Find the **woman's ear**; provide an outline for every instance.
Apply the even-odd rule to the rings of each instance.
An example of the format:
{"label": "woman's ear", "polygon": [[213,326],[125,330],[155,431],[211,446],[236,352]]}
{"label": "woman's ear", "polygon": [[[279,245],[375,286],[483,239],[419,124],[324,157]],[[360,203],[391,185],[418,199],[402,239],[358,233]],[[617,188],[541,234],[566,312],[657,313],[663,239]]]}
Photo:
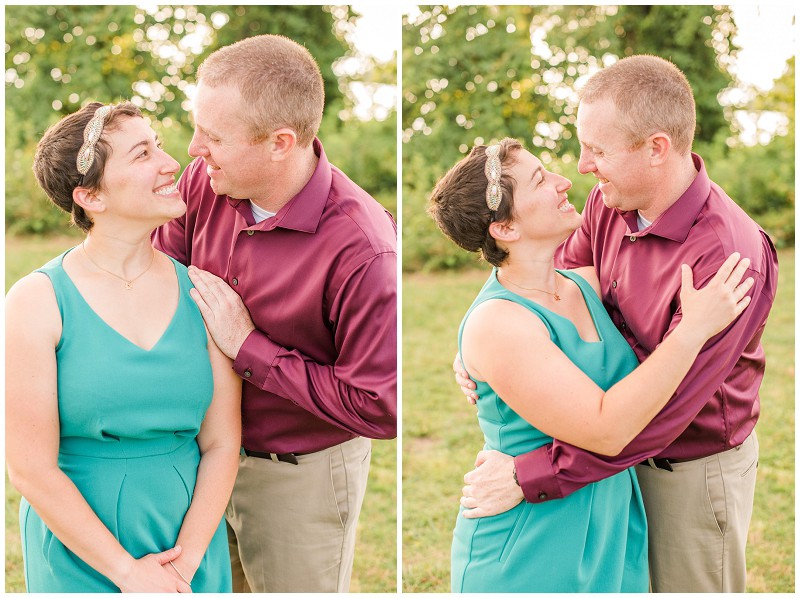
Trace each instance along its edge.
{"label": "woman's ear", "polygon": [[505,242],[509,242],[517,240],[519,237],[519,233],[513,220],[506,222],[492,222],[489,227],[489,233],[496,241]]}
{"label": "woman's ear", "polygon": [[97,213],[105,211],[106,207],[102,199],[94,192],[84,187],[76,187],[72,193],[73,201],[87,212],[93,213]]}

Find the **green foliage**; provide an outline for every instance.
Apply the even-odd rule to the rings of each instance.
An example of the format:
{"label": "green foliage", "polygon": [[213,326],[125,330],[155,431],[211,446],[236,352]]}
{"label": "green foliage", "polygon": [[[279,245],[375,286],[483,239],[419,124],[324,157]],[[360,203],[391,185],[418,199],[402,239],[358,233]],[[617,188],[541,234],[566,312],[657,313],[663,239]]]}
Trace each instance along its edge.
{"label": "green foliage", "polygon": [[795,226],[795,162],[794,158],[795,142],[795,116],[794,112],[795,86],[795,61],[793,56],[787,62],[786,70],[769,92],[757,95],[745,108],[753,112],[776,112],[786,117],[786,125],[782,134],[775,135],[768,143],[749,146],[727,140],[717,140],[699,149],[705,159],[711,177],[724,188],[728,194],[768,232],[778,247],[794,246]]}
{"label": "green foliage", "polygon": [[337,117],[339,104],[329,106],[327,115],[322,124],[319,135],[323,142],[326,153],[334,163],[344,171],[346,175],[363,188],[372,192],[374,197],[385,207],[396,216],[397,212],[397,194],[396,125],[395,115],[382,121],[374,120],[364,121],[356,119],[349,120],[346,124]]}
{"label": "green foliage", "polygon": [[[583,79],[611,59],[638,53],[656,54],[671,60],[685,72],[695,94],[698,118],[696,145],[707,159],[712,176],[774,235],[780,243],[790,243],[793,236],[793,138],[777,138],[763,150],[728,149],[733,109],[724,110],[718,96],[736,83],[728,69],[738,50],[732,41],[737,30],[729,7],[656,5],[594,6],[456,6],[420,6],[420,14],[404,19],[402,112],[403,158],[403,270],[463,267],[477,260],[442,237],[425,213],[426,200],[437,179],[475,144],[488,143],[507,136],[517,138],[549,167],[574,181],[570,199],[581,209],[594,179],[577,174],[578,144],[574,129],[577,101],[575,90]],[[763,99],[753,110],[793,111],[794,87],[793,68],[790,81],[781,87],[782,98]],[[758,202],[772,206],[770,211],[756,210]]]}
{"label": "green foliage", "polygon": [[[246,37],[266,33],[279,33],[302,42],[317,59],[324,77],[327,104],[321,138],[333,163],[396,213],[396,141],[394,112],[383,122],[361,121],[352,116],[353,98],[348,86],[353,81],[386,82],[395,67],[368,61],[357,75],[337,75],[334,71],[336,63],[357,54],[344,37],[351,31],[358,15],[347,6],[145,6],[16,6],[6,6],[6,227],[10,233],[42,233],[63,230],[69,217],[51,206],[30,171],[36,143],[48,126],[92,99],[110,103],[128,98],[158,120],[154,125],[169,152],[185,167],[190,160],[186,150],[193,131],[187,110],[186,91],[194,82],[197,65],[213,50]],[[347,128],[338,122],[347,118]]]}

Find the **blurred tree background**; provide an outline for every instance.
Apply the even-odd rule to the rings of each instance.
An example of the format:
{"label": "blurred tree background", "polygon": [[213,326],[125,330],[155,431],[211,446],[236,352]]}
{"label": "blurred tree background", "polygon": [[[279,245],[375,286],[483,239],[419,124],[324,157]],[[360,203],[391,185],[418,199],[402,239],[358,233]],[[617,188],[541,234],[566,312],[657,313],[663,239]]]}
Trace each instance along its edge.
{"label": "blurred tree background", "polygon": [[[705,160],[709,173],[782,247],[794,244],[794,58],[788,61],[783,75],[767,94],[736,79],[733,70],[738,50],[733,42],[737,29],[730,7],[721,6],[542,6],[422,6],[404,17],[403,38],[402,129],[403,153],[403,264],[405,272],[476,265],[478,257],[462,251],[441,235],[425,212],[426,200],[437,179],[473,146],[508,136],[518,138],[551,169],[564,174],[574,183],[569,199],[581,210],[595,179],[577,174],[579,147],[574,130],[577,105],[576,88],[592,73],[626,55],[648,53],[667,58],[681,68],[692,85],[697,103],[698,125],[694,148]],[[742,140],[742,116],[760,124],[759,115],[778,114],[776,130],[758,130],[749,144]]]}
{"label": "blurred tree background", "polygon": [[396,59],[383,64],[359,52],[351,41],[358,14],[350,6],[135,6],[115,5],[93,6],[60,6],[5,6],[6,106],[6,229],[11,234],[63,232],[69,217],[52,207],[35,182],[31,169],[36,143],[48,126],[92,100],[108,103],[128,98],[159,122],[153,123],[163,139],[165,149],[185,167],[190,160],[186,151],[192,132],[187,94],[193,88],[196,68],[208,54],[220,47],[249,36],[267,33],[283,34],[304,44],[318,61],[325,81],[326,109],[320,136],[332,161],[396,215],[396,107],[360,106],[353,91],[356,84],[368,92],[396,84]]}

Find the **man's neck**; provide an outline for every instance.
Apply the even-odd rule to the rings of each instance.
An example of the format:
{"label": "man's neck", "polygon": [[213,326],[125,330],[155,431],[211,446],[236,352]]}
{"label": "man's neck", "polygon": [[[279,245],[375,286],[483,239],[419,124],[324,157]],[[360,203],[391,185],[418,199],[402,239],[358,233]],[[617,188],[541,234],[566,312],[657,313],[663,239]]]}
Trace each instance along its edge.
{"label": "man's neck", "polygon": [[249,200],[262,209],[271,212],[277,212],[297,195],[306,186],[316,170],[319,158],[314,151],[313,144],[306,147],[297,149],[294,155],[280,164],[273,164],[273,169],[281,173],[274,176],[270,182],[270,193],[263,197],[254,197]]}
{"label": "man's neck", "polygon": [[678,162],[675,167],[664,172],[664,176],[659,186],[660,191],[654,201],[645,209],[640,209],[639,214],[648,221],[653,222],[679,200],[694,181],[698,173],[690,152]]}

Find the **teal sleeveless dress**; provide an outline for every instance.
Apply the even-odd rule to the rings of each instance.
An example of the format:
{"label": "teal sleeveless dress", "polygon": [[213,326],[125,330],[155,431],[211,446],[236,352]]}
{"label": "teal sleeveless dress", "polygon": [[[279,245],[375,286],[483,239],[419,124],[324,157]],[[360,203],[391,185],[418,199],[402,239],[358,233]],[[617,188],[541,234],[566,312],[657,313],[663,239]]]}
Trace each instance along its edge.
{"label": "teal sleeveless dress", "polygon": [[[148,351],[136,346],[105,323],[88,305],[61,265],[66,252],[38,270],[51,278],[64,328],[56,350],[60,431],[59,466],[75,484],[97,516],[135,559],[173,547],[194,491],[200,456],[196,438],[213,393],[213,381],[207,348],[207,337],[200,312],[188,293],[191,286],[186,267],[173,260],[180,288],[180,301],[170,324],[157,344]],[[86,564],[58,540],[23,497],[20,507],[20,527],[26,585],[29,592],[120,592],[110,580]],[[232,582],[226,530],[222,518],[192,583],[193,592],[230,592]]]}
{"label": "teal sleeveless dress", "polygon": [[[453,592],[646,592],[649,588],[646,519],[635,471],[631,468],[614,476],[586,486],[564,498],[535,504],[524,501],[509,511],[492,517],[466,519],[459,513],[454,532],[451,556],[451,587]],[[546,326],[554,343],[601,388],[607,389],[639,365],[635,354],[613,324],[593,288],[577,274],[559,270],[560,274],[578,283],[601,340],[597,342],[583,342],[571,321],[506,289],[497,281],[495,269],[463,319],[459,332],[459,351],[465,322],[474,308],[489,299],[502,299],[520,304],[538,316]],[[517,415],[485,382],[476,381],[479,398],[477,404],[479,424],[485,438],[485,447],[514,456],[532,451],[554,440]]]}

